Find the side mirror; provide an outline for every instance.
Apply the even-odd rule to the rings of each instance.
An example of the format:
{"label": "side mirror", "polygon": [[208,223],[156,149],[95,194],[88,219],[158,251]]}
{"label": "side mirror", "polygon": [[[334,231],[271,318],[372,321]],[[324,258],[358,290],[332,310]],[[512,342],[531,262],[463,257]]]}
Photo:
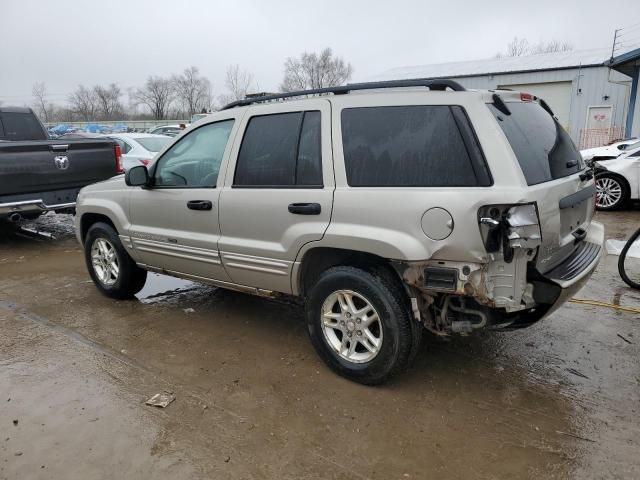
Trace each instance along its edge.
{"label": "side mirror", "polygon": [[149,175],[146,167],[141,165],[135,166],[126,171],[125,176],[125,181],[126,185],[131,186],[147,186],[149,183]]}

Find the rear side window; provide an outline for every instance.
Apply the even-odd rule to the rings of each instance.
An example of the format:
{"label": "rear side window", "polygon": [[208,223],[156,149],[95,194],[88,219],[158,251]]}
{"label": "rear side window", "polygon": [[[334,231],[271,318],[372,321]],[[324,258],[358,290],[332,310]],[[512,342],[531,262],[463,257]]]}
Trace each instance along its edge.
{"label": "rear side window", "polygon": [[322,187],[320,111],[311,111],[257,116],[251,118],[246,129],[238,157],[234,181],[234,187]]}
{"label": "rear side window", "polygon": [[2,139],[12,141],[42,140],[47,138],[41,125],[33,114],[29,113],[5,112],[0,115],[0,122],[2,126],[0,133]]}
{"label": "rear side window", "polygon": [[391,107],[353,108],[342,110],[342,135],[347,179],[350,186],[413,187],[471,186],[487,186],[491,184],[491,179],[475,136],[463,109],[457,106],[395,106]]}
{"label": "rear side window", "polygon": [[580,154],[567,132],[558,123],[555,119],[536,102],[514,102],[506,104],[511,114],[507,115],[499,110],[491,103],[490,108],[507,138],[517,158],[528,185],[535,185],[571,175],[583,169],[584,165]]}

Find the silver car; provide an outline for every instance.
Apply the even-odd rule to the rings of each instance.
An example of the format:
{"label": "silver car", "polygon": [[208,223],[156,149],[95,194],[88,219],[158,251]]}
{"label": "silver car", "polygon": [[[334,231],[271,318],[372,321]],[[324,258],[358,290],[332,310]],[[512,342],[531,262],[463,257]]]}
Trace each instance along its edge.
{"label": "silver car", "polygon": [[292,295],[304,299],[308,332],[316,351],[332,369],[350,379],[367,384],[378,384],[407,367],[418,350],[424,328],[440,336],[470,333],[488,327],[506,329],[522,328],[549,316],[586,283],[602,255],[604,227],[593,221],[595,184],[578,151],[545,102],[529,94],[509,91],[467,91],[452,80],[416,80],[353,85],[238,101],[196,123],[167,146],[149,166],[134,167],[123,176],[84,188],[78,198],[76,222],[78,240],[84,247],[88,271],[99,290],[112,298],[130,298],[142,288],[149,270],[258,295]]}

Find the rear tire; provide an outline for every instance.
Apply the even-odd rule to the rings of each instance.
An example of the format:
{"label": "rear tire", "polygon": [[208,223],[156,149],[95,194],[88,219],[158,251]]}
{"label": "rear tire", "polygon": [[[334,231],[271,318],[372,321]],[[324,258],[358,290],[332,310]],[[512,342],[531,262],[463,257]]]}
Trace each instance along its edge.
{"label": "rear tire", "polygon": [[116,231],[109,224],[99,222],[92,225],[88,230],[84,244],[85,261],[90,275],[94,283],[100,292],[109,297],[119,299],[130,299],[143,288],[146,282],[147,271],[138,267],[126,251],[120,240]]}
{"label": "rear tire", "polygon": [[348,266],[337,266],[329,269],[322,274],[310,291],[306,303],[306,312],[308,331],[313,345],[319,355],[330,368],[340,375],[357,382],[369,385],[381,384],[408,367],[419,347],[422,331],[413,325],[406,297],[384,272],[371,272]]}
{"label": "rear tire", "polygon": [[629,188],[625,180],[620,176],[610,173],[601,173],[596,176],[595,184],[597,189],[596,202],[596,209],[604,211],[609,211],[621,209],[629,199],[630,193]]}

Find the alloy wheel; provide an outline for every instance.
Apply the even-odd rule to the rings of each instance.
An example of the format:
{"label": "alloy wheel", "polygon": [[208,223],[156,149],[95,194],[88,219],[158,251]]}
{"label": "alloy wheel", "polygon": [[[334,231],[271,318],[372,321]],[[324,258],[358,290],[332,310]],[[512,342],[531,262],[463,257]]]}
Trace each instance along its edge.
{"label": "alloy wheel", "polygon": [[596,179],[596,188],[597,192],[596,197],[596,205],[601,208],[610,208],[617,204],[621,200],[623,193],[622,185],[616,179],[608,177],[604,177]]}
{"label": "alloy wheel", "polygon": [[322,307],[322,329],[326,340],[329,345],[341,358],[354,363],[365,363],[371,361],[380,351],[383,340],[383,329],[379,315],[371,303],[364,296],[349,290],[339,290],[329,294]]}
{"label": "alloy wheel", "polygon": [[103,238],[96,238],[92,244],[91,253],[92,265],[95,273],[101,283],[106,286],[111,286],[115,284],[118,279],[119,271],[119,266],[117,254],[113,245],[107,240]]}

